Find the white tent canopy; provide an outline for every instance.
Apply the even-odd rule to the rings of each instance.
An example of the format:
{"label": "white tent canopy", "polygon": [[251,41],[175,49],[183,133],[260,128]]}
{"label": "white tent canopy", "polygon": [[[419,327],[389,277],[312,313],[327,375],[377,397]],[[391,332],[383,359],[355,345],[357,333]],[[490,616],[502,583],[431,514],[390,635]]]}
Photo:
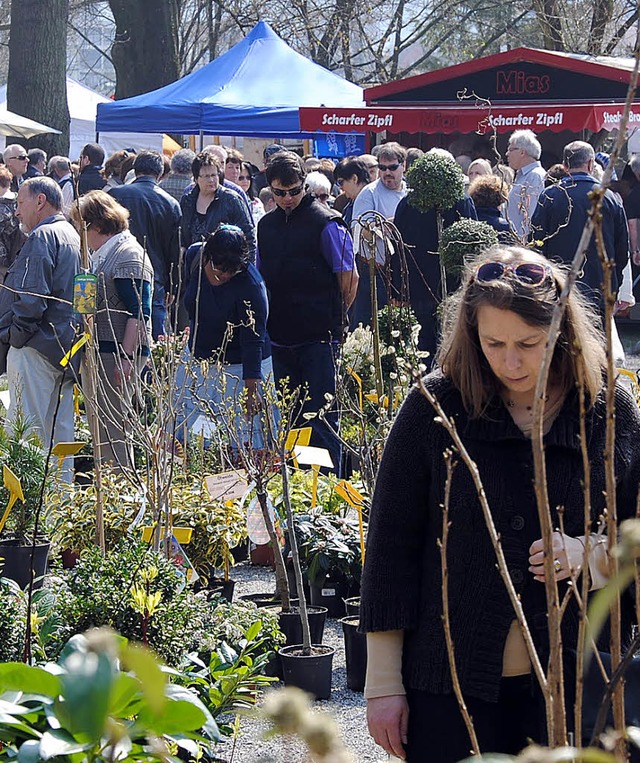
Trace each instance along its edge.
{"label": "white tent canopy", "polygon": [[[70,126],[70,143],[69,156],[72,161],[76,161],[83,146],[96,140],[96,127],[95,123],[98,103],[108,102],[109,99],[90,89],[68,76],[67,81],[67,99],[71,119]],[[137,151],[145,149],[151,149],[162,153],[162,134],[126,133],[101,133],[99,142],[108,156],[119,149],[132,147]],[[0,87],[0,109],[6,109],[6,84]]]}

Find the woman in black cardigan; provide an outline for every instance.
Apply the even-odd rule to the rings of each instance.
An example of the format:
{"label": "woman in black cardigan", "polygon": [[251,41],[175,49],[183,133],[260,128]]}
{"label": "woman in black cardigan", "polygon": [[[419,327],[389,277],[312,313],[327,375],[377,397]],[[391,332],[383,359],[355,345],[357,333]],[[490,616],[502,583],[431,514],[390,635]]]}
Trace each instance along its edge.
{"label": "woman in black cardigan", "polygon": [[[415,388],[402,406],[386,444],[373,499],[362,591],[361,626],[367,634],[369,661],[366,692],[370,733],[379,745],[411,763],[451,763],[468,757],[471,746],[453,691],[442,621],[442,577],[438,540],[441,536],[446,468],[443,452],[454,444],[426,398]],[[534,393],[554,307],[565,281],[565,272],[535,252],[503,247],[488,251],[468,267],[462,286],[448,306],[443,339],[437,359],[440,369],[424,381],[455,425],[480,474],[509,569],[543,665],[549,655],[542,544],[534,491],[531,437]],[[460,685],[475,726],[481,751],[516,754],[532,739],[544,742],[544,707],[508,593],[497,568],[496,559],[469,470],[459,459],[453,474],[449,504],[448,566],[450,623]],[[544,414],[548,493],[554,528],[554,567],[562,598],[571,575],[580,571],[584,561],[584,500],[577,379],[583,377],[587,404],[586,423],[591,476],[592,551],[587,564],[593,589],[606,584],[606,538],[596,532],[604,508],[605,468],[604,341],[596,318],[575,288],[570,296],[551,367]],[[635,402],[623,389],[616,389],[616,463],[618,520],[635,516],[640,466],[638,439],[640,416]],[[561,625],[564,649],[576,648],[579,614],[572,596]],[[563,507],[561,534],[558,507]]]}

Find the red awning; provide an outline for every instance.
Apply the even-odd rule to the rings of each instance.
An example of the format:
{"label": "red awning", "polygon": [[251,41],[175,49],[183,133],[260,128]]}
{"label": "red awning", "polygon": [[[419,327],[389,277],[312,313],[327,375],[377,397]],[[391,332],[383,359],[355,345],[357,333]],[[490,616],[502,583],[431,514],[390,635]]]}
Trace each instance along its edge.
{"label": "red awning", "polygon": [[[616,103],[605,105],[571,104],[552,104],[495,106],[490,107],[471,105],[452,106],[376,107],[357,109],[304,107],[299,109],[301,130],[305,132],[324,132],[357,133],[389,131],[395,133],[469,133],[476,132],[483,134],[491,132],[506,133],[516,129],[527,128],[537,132],[548,130],[555,132],[566,130],[578,132],[584,129],[596,132],[602,129],[611,130],[619,127],[624,104]],[[629,128],[640,127],[640,103],[630,117]]]}

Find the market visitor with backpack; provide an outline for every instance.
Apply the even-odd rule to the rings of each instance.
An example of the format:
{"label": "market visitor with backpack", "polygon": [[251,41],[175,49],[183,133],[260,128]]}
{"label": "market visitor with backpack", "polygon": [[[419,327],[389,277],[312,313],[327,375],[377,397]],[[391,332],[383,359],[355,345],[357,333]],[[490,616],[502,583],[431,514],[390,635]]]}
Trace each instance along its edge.
{"label": "market visitor with backpack", "polygon": [[[442,534],[447,472],[445,453],[454,443],[424,394],[414,388],[400,410],[385,446],[372,505],[360,611],[369,651],[366,693],[370,734],[386,750],[412,763],[452,763],[469,757],[471,744],[453,689],[443,625],[441,556],[437,543]],[[547,666],[549,649],[543,548],[536,504],[531,436],[535,390],[553,312],[566,279],[564,270],[533,251],[502,247],[484,253],[466,268],[462,286],[446,305],[443,337],[437,358],[439,370],[426,377],[423,384],[439,401],[478,468],[511,577],[520,600],[542,665]],[[495,556],[470,470],[454,452],[455,465],[448,504],[449,533],[447,547],[449,621],[462,693],[475,727],[481,752],[518,753],[531,741],[545,743],[543,697]],[[572,574],[577,576],[585,560],[583,473],[577,380],[584,379],[592,525],[588,566],[592,589],[606,584],[606,538],[596,532],[605,507],[605,438],[604,341],[593,311],[576,288],[570,294],[552,362],[546,393],[543,424],[547,462],[547,487],[553,527],[554,572],[563,598]],[[639,410],[628,392],[616,387],[615,458],[618,521],[635,516],[640,467]],[[576,650],[579,616],[575,597],[570,596],[561,624],[563,649]],[[623,619],[623,643],[632,625]]]}

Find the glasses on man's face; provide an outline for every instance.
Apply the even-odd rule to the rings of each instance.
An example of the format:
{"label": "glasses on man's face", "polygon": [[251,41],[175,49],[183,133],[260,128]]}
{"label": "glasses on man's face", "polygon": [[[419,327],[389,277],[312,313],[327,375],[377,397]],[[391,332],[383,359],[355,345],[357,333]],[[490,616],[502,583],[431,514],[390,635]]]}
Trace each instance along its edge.
{"label": "glasses on man's face", "polygon": [[24,155],[17,155],[19,156],[10,157],[10,159],[16,159],[14,160],[24,161],[28,159],[28,157],[25,153]]}
{"label": "glasses on man's face", "polygon": [[271,191],[275,196],[283,198],[287,196],[293,197],[297,196],[301,194],[303,190],[303,185],[290,189],[278,189],[271,186]]}
{"label": "glasses on man's face", "polygon": [[514,266],[501,262],[487,262],[480,265],[477,270],[475,277],[478,282],[488,283],[503,278],[505,274],[510,273],[521,283],[528,286],[536,286],[542,284],[546,278],[550,277],[552,272],[550,267],[537,263],[522,263],[514,267]]}
{"label": "glasses on man's face", "polygon": [[401,163],[396,163],[388,165],[378,164],[378,169],[382,172],[388,171],[393,172],[395,172],[400,166],[401,168]]}

